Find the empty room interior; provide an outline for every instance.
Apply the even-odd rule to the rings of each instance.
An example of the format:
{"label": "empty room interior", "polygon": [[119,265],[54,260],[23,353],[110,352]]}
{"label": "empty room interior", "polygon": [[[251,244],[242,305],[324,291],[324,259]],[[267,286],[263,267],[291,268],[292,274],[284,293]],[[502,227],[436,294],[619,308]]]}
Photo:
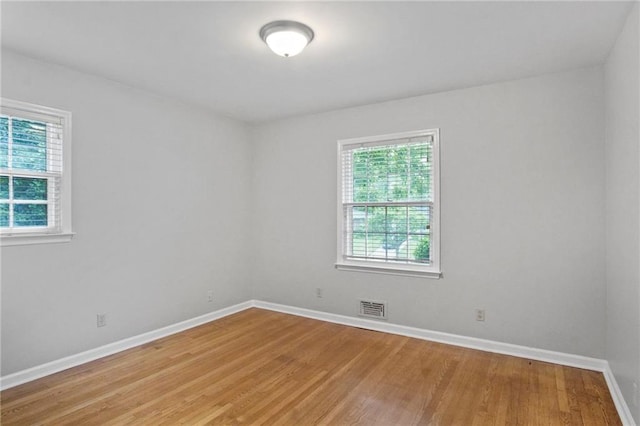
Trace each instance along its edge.
{"label": "empty room interior", "polygon": [[640,424],[640,122],[639,5],[638,1],[374,2],[145,2],[1,1],[0,218],[1,345],[1,424],[134,424],[623,425]]}

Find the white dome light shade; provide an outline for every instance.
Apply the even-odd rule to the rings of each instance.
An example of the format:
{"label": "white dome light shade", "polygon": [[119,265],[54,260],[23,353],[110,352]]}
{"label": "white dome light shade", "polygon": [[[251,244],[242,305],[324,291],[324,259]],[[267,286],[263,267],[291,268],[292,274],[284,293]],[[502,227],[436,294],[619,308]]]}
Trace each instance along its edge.
{"label": "white dome light shade", "polygon": [[305,48],[308,43],[307,37],[295,31],[281,31],[270,34],[266,37],[265,41],[273,52],[281,56],[288,57],[297,55]]}
{"label": "white dome light shade", "polygon": [[285,57],[290,57],[299,54],[314,37],[313,31],[307,25],[292,21],[276,21],[265,25],[260,31],[260,36],[275,54]]}

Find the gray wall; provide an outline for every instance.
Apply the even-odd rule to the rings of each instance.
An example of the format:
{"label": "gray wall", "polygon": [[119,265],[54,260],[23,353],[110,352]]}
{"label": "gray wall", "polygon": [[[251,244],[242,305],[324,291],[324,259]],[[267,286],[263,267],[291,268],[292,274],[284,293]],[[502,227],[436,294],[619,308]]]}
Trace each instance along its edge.
{"label": "gray wall", "polygon": [[605,67],[606,116],[606,261],[607,307],[606,356],[623,394],[637,422],[640,422],[639,406],[633,406],[633,382],[640,383],[640,246],[640,184],[639,180],[640,152],[639,110],[638,97],[640,91],[639,80],[638,3],[636,4],[611,53]]}
{"label": "gray wall", "polygon": [[[122,85],[4,51],[2,55],[2,96],[68,110],[73,112],[73,210],[75,238],[70,243],[2,248],[2,371],[3,375],[197,316],[250,298],[245,262],[249,198],[250,154],[245,125]],[[108,313],[108,327],[96,328],[96,313]],[[207,290],[214,290],[215,302],[207,303]]]}
{"label": "gray wall", "polygon": [[[360,296],[389,301],[389,322],[600,358],[604,356],[605,328],[604,237],[604,125],[602,68],[598,67],[307,116],[258,126],[253,129],[253,244],[254,261],[252,285],[254,298],[353,316]],[[340,139],[438,127],[441,131],[442,253],[443,279],[437,280],[334,270],[336,250],[336,140]],[[486,308],[486,322],[475,322],[474,308]],[[324,288],[324,298],[315,298],[316,287]]]}

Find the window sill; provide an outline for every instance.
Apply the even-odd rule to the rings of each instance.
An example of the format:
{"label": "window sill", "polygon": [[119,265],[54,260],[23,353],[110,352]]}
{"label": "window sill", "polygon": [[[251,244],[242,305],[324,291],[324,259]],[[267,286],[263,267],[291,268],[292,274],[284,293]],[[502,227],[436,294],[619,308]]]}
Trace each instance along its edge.
{"label": "window sill", "polygon": [[379,266],[367,264],[343,263],[335,263],[335,268],[339,270],[353,271],[385,274],[416,277],[438,279],[442,278],[442,273],[438,271],[430,271],[422,269],[412,269],[400,267],[386,266]]}
{"label": "window sill", "polygon": [[25,234],[21,235],[17,234],[11,235],[4,235],[0,236],[0,246],[4,247],[11,246],[41,244],[58,243],[65,243],[70,241],[76,233],[68,232],[70,233],[46,234]]}

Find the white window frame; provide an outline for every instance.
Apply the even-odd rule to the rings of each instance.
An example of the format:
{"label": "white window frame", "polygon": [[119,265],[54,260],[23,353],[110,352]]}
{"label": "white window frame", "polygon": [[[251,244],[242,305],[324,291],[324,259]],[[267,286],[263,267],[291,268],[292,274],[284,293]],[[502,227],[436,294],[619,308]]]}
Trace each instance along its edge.
{"label": "white window frame", "polygon": [[[4,114],[23,119],[29,119],[48,123],[59,122],[62,126],[62,172],[59,191],[58,206],[52,206],[60,215],[57,227],[37,227],[20,229],[0,230],[0,246],[7,246],[69,242],[73,237],[71,217],[72,210],[71,191],[71,166],[72,116],[70,112],[54,108],[29,103],[0,97],[0,111]],[[28,173],[21,172],[18,174],[27,177]],[[14,175],[10,171],[2,174]]]}
{"label": "white window frame", "polygon": [[[336,268],[342,270],[367,272],[420,277],[441,278],[440,247],[440,174],[439,129],[429,129],[367,137],[338,140],[337,189],[337,255]],[[345,252],[346,245],[344,240],[345,232],[344,213],[342,155],[346,147],[354,145],[383,145],[386,141],[390,144],[399,143],[408,138],[422,137],[429,136],[433,139],[432,160],[433,209],[431,213],[430,231],[431,261],[430,265],[413,264],[388,260],[352,259],[347,256]]]}

